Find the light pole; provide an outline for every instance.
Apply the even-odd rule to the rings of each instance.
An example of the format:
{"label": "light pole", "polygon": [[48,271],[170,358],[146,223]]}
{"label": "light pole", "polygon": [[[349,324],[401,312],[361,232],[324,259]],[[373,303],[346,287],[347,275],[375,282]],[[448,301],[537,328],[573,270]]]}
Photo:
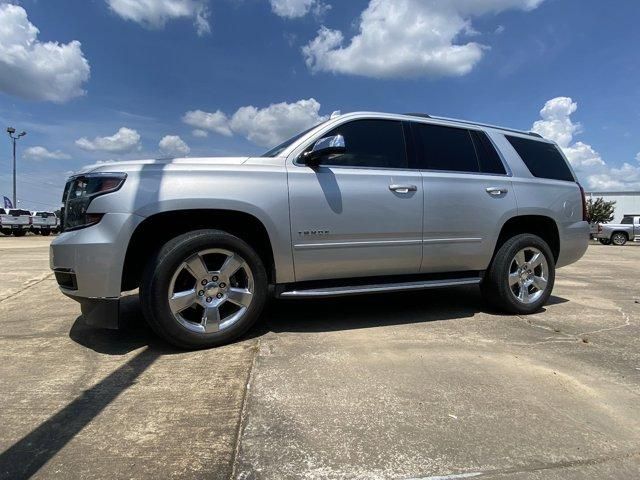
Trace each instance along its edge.
{"label": "light pole", "polygon": [[13,146],[13,194],[12,198],[13,208],[17,208],[16,191],[16,140],[26,135],[26,132],[24,131],[14,136],[16,129],[12,127],[8,127],[6,130],[12,140]]}

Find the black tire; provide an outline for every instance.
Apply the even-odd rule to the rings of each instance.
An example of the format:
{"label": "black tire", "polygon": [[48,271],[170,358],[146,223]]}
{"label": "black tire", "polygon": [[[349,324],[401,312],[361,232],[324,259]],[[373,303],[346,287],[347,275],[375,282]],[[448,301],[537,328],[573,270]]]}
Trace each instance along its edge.
{"label": "black tire", "polygon": [[[140,287],[140,297],[143,313],[151,328],[160,336],[173,345],[185,349],[199,349],[219,346],[234,341],[242,335],[253,325],[260,315],[267,299],[268,289],[268,280],[263,262],[254,250],[244,241],[223,231],[213,230],[198,230],[181,235],[167,242],[147,264]],[[211,333],[195,332],[186,328],[174,317],[169,306],[168,294],[172,277],[185,259],[198,252],[213,248],[223,249],[240,255],[252,271],[254,290],[251,302],[246,311],[238,321],[227,328]]]}
{"label": "black tire", "polygon": [[628,239],[627,234],[623,232],[614,232],[611,237],[611,243],[616,246],[623,246],[627,243]]}
{"label": "black tire", "polygon": [[22,237],[26,235],[26,230],[15,230],[17,231],[13,231],[13,235],[16,237]]}
{"label": "black tire", "polygon": [[601,244],[606,246],[611,245],[611,240],[606,238],[599,238],[598,240]]}
{"label": "black tire", "polygon": [[[488,303],[502,311],[514,314],[531,314],[537,312],[547,301],[552,291],[555,279],[555,260],[549,247],[543,239],[533,234],[518,234],[505,242],[498,250],[485,274],[481,287],[483,296]],[[538,249],[544,256],[548,267],[546,288],[542,290],[542,294],[536,301],[526,304],[518,300],[509,283],[510,268],[516,254],[523,249],[531,247]]]}
{"label": "black tire", "polygon": [[41,233],[42,236],[49,236],[51,232],[48,230],[42,230]]}
{"label": "black tire", "polygon": [[12,235],[12,230],[10,229],[1,229],[0,231],[3,235],[10,236]]}

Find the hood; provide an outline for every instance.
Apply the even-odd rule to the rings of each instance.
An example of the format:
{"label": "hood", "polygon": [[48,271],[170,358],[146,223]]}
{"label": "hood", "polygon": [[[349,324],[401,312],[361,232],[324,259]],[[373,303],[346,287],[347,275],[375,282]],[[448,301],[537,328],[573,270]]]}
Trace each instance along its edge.
{"label": "hood", "polygon": [[83,167],[74,173],[79,174],[103,171],[138,171],[144,168],[152,168],[163,169],[175,165],[178,169],[181,166],[205,166],[228,165],[241,165],[247,161],[250,157],[197,157],[195,158],[174,158],[152,159],[137,160],[117,161],[100,161],[94,164]]}

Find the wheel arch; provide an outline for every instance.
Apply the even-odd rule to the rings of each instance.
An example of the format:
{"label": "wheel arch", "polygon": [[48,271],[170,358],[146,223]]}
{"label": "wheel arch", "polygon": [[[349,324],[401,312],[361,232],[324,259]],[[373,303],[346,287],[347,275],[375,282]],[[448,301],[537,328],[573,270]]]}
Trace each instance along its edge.
{"label": "wheel arch", "polygon": [[276,269],[272,242],[266,227],[263,222],[253,215],[242,211],[219,209],[186,209],[160,212],[149,216],[137,226],[130,239],[125,257],[121,282],[121,291],[133,290],[139,286],[142,273],[148,259],[168,241],[177,236],[190,231],[209,228],[224,231],[240,238],[250,245],[258,254],[264,262],[270,284],[276,282]]}
{"label": "wheel arch", "polygon": [[629,240],[629,233],[623,230],[615,230],[611,232],[610,238],[611,238],[616,234],[621,233],[619,234],[623,234],[626,238],[628,242]]}
{"label": "wheel arch", "polygon": [[558,225],[553,218],[543,215],[520,215],[509,218],[502,226],[494,250],[492,258],[504,243],[510,238],[518,234],[527,233],[536,235],[542,238],[549,246],[554,257],[554,261],[557,262],[560,254],[560,237]]}

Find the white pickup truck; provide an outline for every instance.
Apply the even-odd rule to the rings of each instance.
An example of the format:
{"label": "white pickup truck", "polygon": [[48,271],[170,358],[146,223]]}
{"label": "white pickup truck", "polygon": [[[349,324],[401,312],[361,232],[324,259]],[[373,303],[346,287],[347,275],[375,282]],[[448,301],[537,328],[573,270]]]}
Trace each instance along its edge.
{"label": "white pickup truck", "polygon": [[17,237],[24,236],[30,229],[32,220],[30,211],[19,209],[0,209],[0,231],[5,235],[13,235]]}
{"label": "white pickup truck", "polygon": [[31,216],[32,222],[31,231],[36,234],[40,234],[44,236],[48,236],[49,235],[57,230],[57,218],[54,212],[38,211],[34,211]]}
{"label": "white pickup truck", "polygon": [[620,224],[599,224],[597,228],[597,238],[600,243],[604,245],[609,245],[613,244],[619,246],[625,245],[628,241],[632,241],[640,236],[640,215],[625,214]]}

